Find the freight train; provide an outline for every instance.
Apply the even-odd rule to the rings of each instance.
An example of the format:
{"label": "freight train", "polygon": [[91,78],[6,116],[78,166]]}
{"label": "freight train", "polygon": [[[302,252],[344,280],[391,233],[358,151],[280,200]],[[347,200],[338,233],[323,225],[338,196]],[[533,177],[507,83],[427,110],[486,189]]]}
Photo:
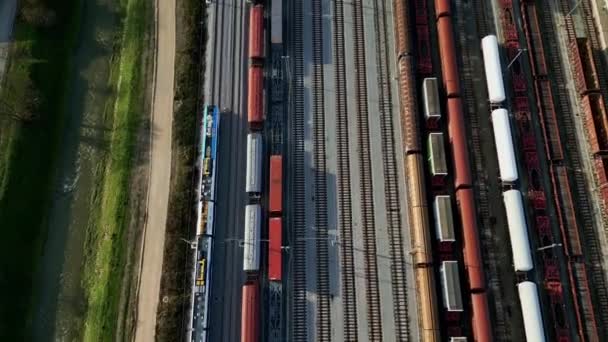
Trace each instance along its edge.
{"label": "freight train", "polygon": [[[267,270],[268,288],[275,290],[281,287],[283,263],[282,259],[283,169],[283,158],[281,154],[275,154],[266,159],[263,136],[265,120],[264,64],[266,60],[266,51],[265,8],[263,4],[250,6],[249,46],[248,50],[249,64],[248,74],[247,115],[249,132],[247,136],[247,151],[245,191],[249,194],[249,203],[245,209],[245,222],[243,270],[247,276],[247,282],[243,285],[241,327],[241,342],[254,342],[259,340],[260,336],[259,320],[262,289],[260,279],[264,274],[261,242],[267,231],[268,238],[266,266]],[[271,37],[271,44],[282,44],[282,0],[272,0],[270,13]],[[268,159],[268,182],[264,182],[264,167]],[[263,230],[267,226],[262,223],[267,223],[268,231]]]}
{"label": "freight train", "polygon": [[[528,234],[528,230],[521,191],[511,188],[518,178],[517,168],[508,112],[503,106],[506,99],[497,36],[490,35],[483,38],[481,44],[488,90],[489,100],[494,108],[491,113],[501,181],[511,184],[510,188],[503,192],[503,197],[507,220],[514,268],[525,279],[525,273],[531,271],[534,267]],[[545,342],[545,335],[537,288],[533,282],[523,281],[518,284],[518,288],[526,338],[529,341]]]}
{"label": "freight train", "polygon": [[470,165],[461,94],[460,79],[453,27],[451,1],[447,0],[435,0],[435,15],[439,45],[442,87],[443,92],[446,96],[447,126],[453,172],[452,179],[455,192],[458,215],[462,232],[462,252],[464,264],[466,289],[465,293],[469,293],[471,324],[473,339],[477,341],[492,341],[492,332],[479,238],[477,216],[473,191],[472,174]]}
{"label": "freight train", "polygon": [[[393,2],[395,16],[396,55],[398,64],[400,111],[400,115],[403,138],[404,153],[409,209],[409,220],[415,281],[416,295],[418,306],[418,322],[420,334],[418,339],[422,341],[440,341],[440,330],[433,264],[433,257],[424,172],[424,159],[421,145],[420,130],[416,97],[416,84],[414,72],[415,61],[414,50],[419,52],[419,60],[427,56],[427,64],[416,70],[427,73],[433,69],[430,62],[429,43],[427,38],[426,50],[414,48],[412,42],[411,3],[407,0],[397,0]],[[426,17],[426,4],[422,1],[418,1],[416,17],[417,31],[426,33],[428,39],[428,25]],[[429,109],[430,114],[437,114],[438,108]],[[420,15],[418,11],[425,12]]]}

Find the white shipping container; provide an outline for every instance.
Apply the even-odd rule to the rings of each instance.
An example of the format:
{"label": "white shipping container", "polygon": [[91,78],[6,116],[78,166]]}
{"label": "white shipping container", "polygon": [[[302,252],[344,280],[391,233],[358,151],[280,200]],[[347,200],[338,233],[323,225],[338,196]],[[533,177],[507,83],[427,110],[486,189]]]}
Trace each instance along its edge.
{"label": "white shipping container", "polygon": [[490,102],[496,104],[503,102],[506,98],[499,53],[497,37],[494,35],[488,35],[482,39],[481,43],[482,47],[483,58],[489,98]]}
{"label": "white shipping container", "polygon": [[437,82],[437,78],[425,78],[423,81],[423,91],[424,111],[425,119],[428,120],[431,118],[438,119],[441,117],[441,113],[439,99],[438,87]]}
{"label": "white shipping container", "polygon": [[500,108],[492,111],[492,121],[499,166],[500,177],[502,182],[511,183],[516,182],[518,178],[518,173],[510,125],[508,113],[506,109]]}
{"label": "white shipping container", "polygon": [[250,133],[247,137],[247,154],[246,177],[246,192],[261,193],[262,171],[262,136],[258,133]]}
{"label": "white shipping container", "polygon": [[454,242],[455,238],[453,216],[450,196],[444,195],[439,195],[435,197],[433,204],[435,227],[436,238],[441,242]]}
{"label": "white shipping container", "polygon": [[208,202],[208,212],[207,221],[206,234],[211,235],[213,235],[214,219],[214,203],[212,202]]}
{"label": "white shipping container", "polygon": [[519,190],[508,190],[503,193],[503,197],[506,213],[514,265],[515,270],[519,272],[526,272],[532,270],[534,266],[532,258],[523,203],[521,194]]}
{"label": "white shipping container", "polygon": [[457,261],[442,261],[440,268],[440,277],[442,288],[443,305],[446,310],[450,312],[462,312],[463,310],[462,294],[460,284],[458,265]]}
{"label": "white shipping container", "polygon": [[254,272],[259,270],[260,241],[261,221],[261,208],[259,204],[254,204],[245,206],[245,228],[243,245],[244,249],[243,258],[243,270],[247,272]]}
{"label": "white shipping container", "polygon": [[525,281],[517,285],[518,289],[523,318],[526,341],[542,342],[546,341],[545,336],[544,329],[537,287],[533,282]]}
{"label": "white shipping container", "polygon": [[282,21],[283,17],[282,8],[282,0],[272,0],[271,9],[271,44],[280,44],[283,42],[282,37]]}

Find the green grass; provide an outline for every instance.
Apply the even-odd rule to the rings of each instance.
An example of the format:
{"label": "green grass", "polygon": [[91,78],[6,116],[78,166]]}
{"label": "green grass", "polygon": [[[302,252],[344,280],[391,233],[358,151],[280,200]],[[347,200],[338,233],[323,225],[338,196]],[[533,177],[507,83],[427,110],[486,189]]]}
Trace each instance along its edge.
{"label": "green grass", "polygon": [[124,259],[126,251],[125,234],[128,223],[129,184],[133,160],[133,152],[138,129],[144,108],[143,96],[145,87],[143,61],[144,51],[147,45],[144,40],[151,13],[146,0],[123,0],[126,12],[120,50],[120,60],[113,72],[112,81],[116,82],[117,97],[112,112],[112,129],[110,137],[110,148],[104,168],[99,170],[101,183],[94,195],[93,204],[99,208],[99,212],[93,218],[87,233],[87,251],[85,269],[84,285],[87,297],[87,311],[85,319],[84,341],[107,341],[114,340],[118,314],[122,275],[124,271]]}
{"label": "green grass", "polygon": [[11,61],[0,98],[5,99],[10,98],[17,101],[25,101],[30,95],[24,85],[28,76],[42,97],[41,106],[44,110],[38,119],[30,122],[19,122],[3,116],[0,120],[0,225],[2,232],[0,243],[0,320],[0,341],[23,341],[29,338],[28,320],[31,314],[32,286],[45,234],[45,223],[53,192],[51,187],[65,120],[68,77],[71,63],[70,58],[74,50],[81,21],[80,17],[82,0],[65,0],[61,1],[47,1],[57,15],[56,24],[51,28],[35,28],[20,19],[16,21],[14,31],[14,46]]}

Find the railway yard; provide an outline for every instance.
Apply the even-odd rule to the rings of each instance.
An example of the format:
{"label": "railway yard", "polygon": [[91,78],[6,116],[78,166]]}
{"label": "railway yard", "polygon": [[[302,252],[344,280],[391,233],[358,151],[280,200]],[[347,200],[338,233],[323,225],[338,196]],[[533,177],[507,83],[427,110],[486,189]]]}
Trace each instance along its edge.
{"label": "railway yard", "polygon": [[592,0],[310,0],[215,0],[207,2],[207,39],[195,176],[192,273],[183,331],[188,341],[561,341],[608,341],[608,224],[606,213],[608,202],[608,56],[604,34],[608,15]]}

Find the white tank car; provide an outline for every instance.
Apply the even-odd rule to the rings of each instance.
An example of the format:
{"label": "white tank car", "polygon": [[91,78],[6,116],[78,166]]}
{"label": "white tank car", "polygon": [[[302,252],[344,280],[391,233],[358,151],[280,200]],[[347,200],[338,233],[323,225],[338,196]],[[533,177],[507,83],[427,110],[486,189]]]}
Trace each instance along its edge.
{"label": "white tank car", "polygon": [[523,203],[521,194],[519,190],[508,190],[503,193],[503,197],[507,218],[508,227],[512,251],[514,268],[518,272],[526,272],[532,270],[534,266],[531,251]]}
{"label": "white tank car", "polygon": [[251,193],[261,193],[262,171],[262,136],[258,133],[250,133],[247,137],[247,153],[246,176],[246,192]]}
{"label": "white tank car", "polygon": [[542,342],[546,342],[540,304],[539,300],[537,287],[535,283],[528,281],[524,281],[517,285],[518,289],[523,318],[526,341]]}
{"label": "white tank car", "polygon": [[492,111],[491,115],[498,160],[500,176],[503,183],[515,183],[518,179],[518,173],[510,124],[508,113],[506,109],[500,108]]}
{"label": "white tank car", "polygon": [[488,35],[482,39],[481,43],[482,47],[483,59],[488,91],[488,96],[491,103],[498,104],[504,101],[506,97],[499,54],[497,37],[494,35]]}
{"label": "white tank car", "polygon": [[244,249],[243,258],[243,270],[246,272],[257,272],[259,269],[260,245],[261,219],[261,208],[259,204],[252,204],[245,207],[245,228],[243,245]]}

